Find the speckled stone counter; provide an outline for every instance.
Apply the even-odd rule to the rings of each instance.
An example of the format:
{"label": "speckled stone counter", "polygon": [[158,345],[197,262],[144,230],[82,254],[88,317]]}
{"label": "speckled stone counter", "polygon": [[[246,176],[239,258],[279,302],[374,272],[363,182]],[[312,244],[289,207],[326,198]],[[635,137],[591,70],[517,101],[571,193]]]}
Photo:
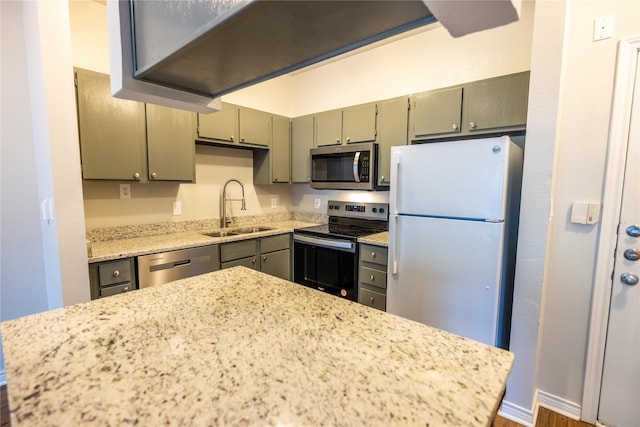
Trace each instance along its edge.
{"label": "speckled stone counter", "polygon": [[415,425],[488,426],[498,406],[513,359],[513,354],[249,269],[238,267],[1,323],[12,426],[89,426],[162,425],[185,426],[226,425],[292,426]]}
{"label": "speckled stone counter", "polygon": [[389,233],[387,232],[378,233],[358,238],[358,242],[368,244],[380,246],[388,247]]}
{"label": "speckled stone counter", "polygon": [[[213,228],[196,231],[188,231],[111,240],[91,242],[89,261],[91,263],[167,251],[220,243],[292,232],[294,228],[299,228],[314,225],[316,223],[294,220],[285,220],[285,221],[262,223],[257,225],[273,228],[272,230],[240,235],[231,235],[224,237],[212,237],[206,236],[202,233],[215,230]],[[230,231],[239,227],[230,227]]]}

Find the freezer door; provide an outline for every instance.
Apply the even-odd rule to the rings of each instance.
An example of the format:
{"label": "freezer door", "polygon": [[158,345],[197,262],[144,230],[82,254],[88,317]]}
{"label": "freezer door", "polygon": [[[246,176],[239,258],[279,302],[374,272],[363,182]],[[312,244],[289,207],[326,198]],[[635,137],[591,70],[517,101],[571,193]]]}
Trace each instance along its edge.
{"label": "freezer door", "polygon": [[394,216],[390,219],[389,273],[387,287],[387,311],[440,329],[491,345],[497,345],[501,290],[503,224],[434,218]]}
{"label": "freezer door", "polygon": [[505,201],[509,163],[513,150],[521,152],[520,148],[506,137],[445,142],[393,147],[391,156],[392,168],[391,174],[392,184],[390,196],[391,213],[412,214],[447,217],[488,219],[493,221],[505,219],[506,209]]}

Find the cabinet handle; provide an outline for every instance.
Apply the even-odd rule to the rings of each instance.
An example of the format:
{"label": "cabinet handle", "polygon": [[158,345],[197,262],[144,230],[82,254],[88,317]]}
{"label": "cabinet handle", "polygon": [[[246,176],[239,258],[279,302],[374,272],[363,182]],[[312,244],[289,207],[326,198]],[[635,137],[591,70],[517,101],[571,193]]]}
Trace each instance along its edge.
{"label": "cabinet handle", "polygon": [[133,174],[133,178],[137,180],[141,179],[140,178],[140,173],[137,172]]}
{"label": "cabinet handle", "polygon": [[370,303],[374,303],[375,300],[374,297],[370,297]]}
{"label": "cabinet handle", "polygon": [[475,129],[476,127],[476,123],[472,121],[472,122],[469,123],[469,125],[471,129]]}
{"label": "cabinet handle", "polygon": [[120,273],[119,270],[115,270],[113,273],[114,278],[115,277],[119,277]]}
{"label": "cabinet handle", "polygon": [[234,137],[232,134],[230,137],[231,142],[232,141],[234,141]]}
{"label": "cabinet handle", "polygon": [[265,256],[263,256],[262,259],[264,261],[266,261],[267,257]]}
{"label": "cabinet handle", "polygon": [[151,178],[154,179],[157,177],[157,173],[153,172],[152,174],[151,172]]}
{"label": "cabinet handle", "polygon": [[349,142],[350,142],[350,137],[347,137],[346,141]]}
{"label": "cabinet handle", "polygon": [[371,275],[370,278],[371,281],[374,281],[375,279],[374,275]]}
{"label": "cabinet handle", "polygon": [[274,177],[273,180],[274,184],[276,182],[278,182],[278,181],[277,177]]}
{"label": "cabinet handle", "polygon": [[374,252],[371,253],[371,258],[376,258],[376,253]]}
{"label": "cabinet handle", "polygon": [[454,130],[457,130],[458,129],[458,125],[459,124],[455,123],[452,125],[452,129]]}
{"label": "cabinet handle", "polygon": [[252,258],[252,263],[255,264],[256,262],[256,258],[254,258],[253,260]]}
{"label": "cabinet handle", "polygon": [[340,141],[340,138],[337,138],[336,141],[338,143],[340,143],[341,139]]}
{"label": "cabinet handle", "polygon": [[241,142],[244,142],[245,140],[245,138],[243,137],[241,137]]}
{"label": "cabinet handle", "polygon": [[130,287],[126,286],[123,288],[123,292],[126,292],[130,289],[128,288]]}

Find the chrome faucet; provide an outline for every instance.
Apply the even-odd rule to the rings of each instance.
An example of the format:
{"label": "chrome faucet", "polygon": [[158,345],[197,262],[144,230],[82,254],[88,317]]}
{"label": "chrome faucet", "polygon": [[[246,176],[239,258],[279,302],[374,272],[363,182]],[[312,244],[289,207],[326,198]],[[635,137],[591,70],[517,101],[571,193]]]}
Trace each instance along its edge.
{"label": "chrome faucet", "polygon": [[[227,221],[226,202],[231,201],[241,201],[241,210],[246,210],[246,206],[244,190],[244,186],[239,180],[235,179],[229,179],[225,184],[223,188],[222,200],[221,207],[221,227],[226,228],[232,221]],[[226,195],[227,187],[231,182],[236,182],[241,186],[242,192],[242,199],[227,199]]]}

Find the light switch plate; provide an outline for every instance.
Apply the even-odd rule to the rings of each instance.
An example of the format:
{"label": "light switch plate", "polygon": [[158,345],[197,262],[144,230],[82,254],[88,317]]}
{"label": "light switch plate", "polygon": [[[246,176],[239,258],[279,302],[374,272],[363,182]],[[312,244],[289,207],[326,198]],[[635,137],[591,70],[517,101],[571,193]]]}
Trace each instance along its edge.
{"label": "light switch plate", "polygon": [[123,199],[130,199],[131,197],[131,188],[130,184],[119,184],[119,190],[120,198]]}
{"label": "light switch plate", "polygon": [[271,198],[271,208],[277,208],[278,206],[278,199],[276,198]]}
{"label": "light switch plate", "polygon": [[173,204],[173,215],[182,215],[182,205],[181,201],[174,201]]}
{"label": "light switch plate", "polygon": [[319,198],[315,198],[314,203],[314,207],[315,209],[319,209],[320,207],[321,199]]}

